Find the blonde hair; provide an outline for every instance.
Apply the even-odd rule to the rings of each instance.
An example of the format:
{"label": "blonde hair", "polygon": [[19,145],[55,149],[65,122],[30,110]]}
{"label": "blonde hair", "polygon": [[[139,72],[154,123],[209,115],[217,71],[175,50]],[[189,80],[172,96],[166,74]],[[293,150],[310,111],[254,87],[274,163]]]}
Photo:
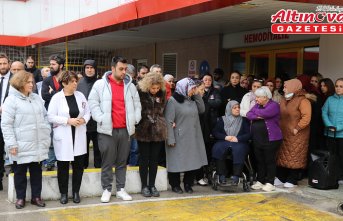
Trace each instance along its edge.
{"label": "blonde hair", "polygon": [[138,82],[138,85],[141,91],[144,92],[148,92],[150,89],[152,85],[160,85],[160,89],[164,91],[165,89],[165,83],[163,78],[161,74],[153,72],[148,72],[150,73],[146,74],[142,80]]}
{"label": "blonde hair", "polygon": [[30,78],[34,79],[34,77],[32,73],[22,70],[20,71],[19,71],[11,77],[10,81],[10,85],[16,89],[21,92],[23,91],[24,87]]}

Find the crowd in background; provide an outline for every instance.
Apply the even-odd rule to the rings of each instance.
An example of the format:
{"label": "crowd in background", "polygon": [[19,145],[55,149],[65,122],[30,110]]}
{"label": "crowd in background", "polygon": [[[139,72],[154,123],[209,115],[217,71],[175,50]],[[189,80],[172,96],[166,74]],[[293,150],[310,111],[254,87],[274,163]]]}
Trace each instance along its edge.
{"label": "crowd in background", "polygon": [[[155,186],[158,165],[167,167],[170,189],[176,193],[193,193],[194,182],[200,185],[208,185],[213,162],[219,175],[219,184],[238,186],[246,157],[251,154],[256,175],[256,181],[250,188],[269,192],[275,190],[275,185],[293,189],[306,173],[310,152],[317,150],[327,150],[339,157],[338,182],[343,184],[343,108],[343,77],[334,82],[318,73],[311,75],[300,75],[293,79],[286,79],[282,76],[266,79],[251,75],[243,76],[237,71],[231,72],[226,80],[222,69],[218,68],[197,78],[186,77],[177,81],[173,75],[164,73],[160,65],[135,67],[122,57],[112,57],[111,70],[103,74],[97,73],[96,60],[85,59],[83,75],[64,70],[65,60],[61,55],[52,55],[49,59],[49,67],[36,68],[33,57],[28,55],[25,64],[18,61],[10,62],[6,54],[0,53],[0,109],[1,113],[0,156],[6,155],[14,175],[14,182],[17,195],[16,208],[20,209],[25,206],[27,178],[25,173],[29,169],[32,192],[31,203],[41,207],[46,206],[41,197],[43,164],[49,172],[57,167],[57,173],[61,204],[68,203],[68,184],[70,163],[72,168],[72,199],[74,203],[81,203],[79,192],[84,171],[89,165],[89,148],[92,143],[94,154],[94,168],[101,168],[102,202],[109,202],[112,194],[113,173],[111,167],[115,168],[116,197],[125,200],[133,200],[125,190],[126,166],[138,166],[142,185],[141,194],[145,197],[159,197],[160,193]],[[0,169],[1,175],[0,190],[3,189],[4,162],[1,156]],[[232,155],[232,165],[227,165],[227,155]],[[182,189],[180,173],[184,173]],[[328,139],[334,145],[326,146]]]}

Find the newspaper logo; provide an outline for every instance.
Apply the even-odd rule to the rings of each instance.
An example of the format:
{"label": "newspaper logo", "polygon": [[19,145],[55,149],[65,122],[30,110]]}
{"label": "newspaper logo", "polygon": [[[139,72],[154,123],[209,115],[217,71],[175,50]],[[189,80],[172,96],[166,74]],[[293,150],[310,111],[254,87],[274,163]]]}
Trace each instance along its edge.
{"label": "newspaper logo", "polygon": [[271,32],[274,34],[343,34],[343,8],[336,6],[322,5],[318,5],[315,12],[299,12],[298,10],[290,9],[282,9],[277,12],[271,16]]}

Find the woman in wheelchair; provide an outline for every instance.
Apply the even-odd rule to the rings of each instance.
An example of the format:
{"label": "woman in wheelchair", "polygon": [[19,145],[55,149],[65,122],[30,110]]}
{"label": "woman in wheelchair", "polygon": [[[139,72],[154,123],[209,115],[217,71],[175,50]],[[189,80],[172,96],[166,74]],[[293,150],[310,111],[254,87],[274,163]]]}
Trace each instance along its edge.
{"label": "woman in wheelchair", "polygon": [[[225,116],[218,118],[217,123],[213,131],[213,135],[217,140],[213,147],[212,152],[212,156],[215,160],[216,163],[217,173],[219,176],[219,183],[222,185],[238,185],[240,176],[243,170],[244,162],[249,150],[249,146],[248,144],[250,137],[250,125],[248,121],[244,118],[240,116],[240,104],[236,101],[232,100],[226,105]],[[226,182],[226,178],[228,171],[226,165],[226,159],[230,151],[233,159],[232,175],[229,183]]]}

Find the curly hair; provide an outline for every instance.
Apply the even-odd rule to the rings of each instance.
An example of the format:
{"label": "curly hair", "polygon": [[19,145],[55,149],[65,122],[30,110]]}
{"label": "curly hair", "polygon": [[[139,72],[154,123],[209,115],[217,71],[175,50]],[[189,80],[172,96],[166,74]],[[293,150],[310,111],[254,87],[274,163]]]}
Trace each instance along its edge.
{"label": "curly hair", "polygon": [[10,85],[16,89],[21,92],[23,91],[24,87],[27,83],[30,78],[34,79],[33,74],[29,72],[27,72],[23,70],[22,70],[20,71],[19,71],[15,74],[13,76],[10,80]]}
{"label": "curly hair", "polygon": [[165,89],[165,83],[162,75],[158,73],[150,72],[149,73],[145,75],[145,76],[142,80],[138,82],[138,85],[141,91],[146,92],[148,92],[152,85],[160,85],[160,89],[164,91]]}

